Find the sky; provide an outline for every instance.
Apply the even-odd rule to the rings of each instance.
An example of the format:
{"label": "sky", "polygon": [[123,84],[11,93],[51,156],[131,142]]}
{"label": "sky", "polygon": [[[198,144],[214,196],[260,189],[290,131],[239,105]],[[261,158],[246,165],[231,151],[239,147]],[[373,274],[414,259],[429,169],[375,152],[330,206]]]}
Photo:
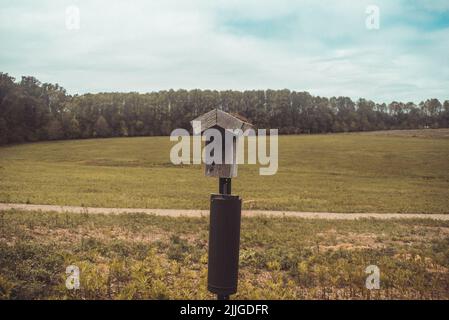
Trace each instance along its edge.
{"label": "sky", "polygon": [[[220,90],[285,89],[309,92],[314,95],[327,96],[348,96],[354,99],[362,97],[376,102],[411,101],[417,103],[428,98],[449,99],[449,0],[443,0],[223,0],[135,0],[131,1],[101,0],[0,0],[0,72],[8,73],[18,79],[23,75],[33,75],[42,82],[59,83],[71,94],[120,91],[147,92],[170,89],[215,89]],[[372,28],[373,15],[372,6],[378,8],[379,28]]]}

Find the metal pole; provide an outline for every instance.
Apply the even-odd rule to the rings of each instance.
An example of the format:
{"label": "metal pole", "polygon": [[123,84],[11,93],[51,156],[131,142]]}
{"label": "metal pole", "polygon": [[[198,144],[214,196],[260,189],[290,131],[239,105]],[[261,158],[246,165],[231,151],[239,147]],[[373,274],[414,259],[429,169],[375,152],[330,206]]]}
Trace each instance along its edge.
{"label": "metal pole", "polygon": [[219,178],[219,194],[231,195],[231,178]]}

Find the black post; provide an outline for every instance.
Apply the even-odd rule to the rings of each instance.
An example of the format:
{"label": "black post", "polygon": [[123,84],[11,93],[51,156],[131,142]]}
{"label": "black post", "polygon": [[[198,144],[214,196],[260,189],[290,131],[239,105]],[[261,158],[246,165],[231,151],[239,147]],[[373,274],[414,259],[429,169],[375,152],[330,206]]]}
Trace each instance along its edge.
{"label": "black post", "polygon": [[[231,195],[231,178],[219,178],[219,194]],[[229,295],[227,295],[217,294],[217,300],[229,300]]]}
{"label": "black post", "polygon": [[209,236],[208,288],[208,289],[217,295],[217,300],[229,300],[229,296],[237,291],[239,250],[240,234],[241,206],[241,199],[237,196],[231,195],[231,178],[219,178],[219,194],[211,195],[210,225]]}

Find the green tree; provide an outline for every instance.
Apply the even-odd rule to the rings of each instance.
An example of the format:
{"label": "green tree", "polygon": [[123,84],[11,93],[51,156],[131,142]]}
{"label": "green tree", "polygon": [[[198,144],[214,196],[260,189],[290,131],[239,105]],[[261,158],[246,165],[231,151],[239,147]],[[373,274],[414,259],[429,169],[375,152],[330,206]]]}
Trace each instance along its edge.
{"label": "green tree", "polygon": [[47,131],[48,139],[51,140],[55,140],[62,139],[64,136],[63,128],[61,123],[58,119],[54,119],[50,121],[47,127]]}
{"label": "green tree", "polygon": [[8,143],[8,136],[9,134],[7,125],[6,121],[2,118],[0,116],[0,145],[2,145]]}
{"label": "green tree", "polygon": [[81,133],[80,130],[80,126],[78,121],[76,118],[72,117],[69,122],[68,125],[67,129],[66,134],[68,138],[73,139],[79,138]]}
{"label": "green tree", "polygon": [[94,128],[93,136],[96,137],[107,137],[111,134],[111,130],[109,125],[106,119],[101,115],[100,115],[95,123]]}
{"label": "green tree", "polygon": [[124,137],[128,136],[128,128],[125,122],[125,121],[121,120],[123,121],[120,121],[120,125],[119,134],[121,136],[126,136]]}
{"label": "green tree", "polygon": [[209,90],[177,90],[161,91],[142,94],[136,92],[124,93],[104,93],[76,95],[71,96],[58,84],[40,83],[35,77],[23,77],[18,82],[7,74],[0,72],[0,144],[53,139],[63,139],[147,135],[168,135],[175,128],[190,129],[190,120],[214,108],[242,115],[259,128],[277,128],[282,133],[311,133],[395,129],[433,127],[449,127],[449,100],[442,103],[437,99],[429,99],[420,103],[418,108],[413,102],[404,103],[396,100],[388,104],[359,99],[355,104],[349,97],[333,97],[329,99],[324,97],[313,96],[309,93],[285,90],[251,90],[245,91],[227,90],[223,91]]}

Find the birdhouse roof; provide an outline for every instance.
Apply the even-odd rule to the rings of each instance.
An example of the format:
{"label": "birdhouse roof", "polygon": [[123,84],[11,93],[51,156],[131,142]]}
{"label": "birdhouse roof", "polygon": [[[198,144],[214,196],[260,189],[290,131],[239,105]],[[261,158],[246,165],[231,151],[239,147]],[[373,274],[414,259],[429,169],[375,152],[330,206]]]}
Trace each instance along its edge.
{"label": "birdhouse roof", "polygon": [[[246,121],[244,121],[242,117],[230,114],[218,109],[214,109],[191,121],[192,126],[195,134],[202,132],[207,129],[218,126],[224,129],[230,129],[234,130],[236,129],[240,129],[244,131],[249,128],[253,128],[253,125]],[[201,123],[201,128],[197,128],[193,126],[193,121],[197,121]]]}

